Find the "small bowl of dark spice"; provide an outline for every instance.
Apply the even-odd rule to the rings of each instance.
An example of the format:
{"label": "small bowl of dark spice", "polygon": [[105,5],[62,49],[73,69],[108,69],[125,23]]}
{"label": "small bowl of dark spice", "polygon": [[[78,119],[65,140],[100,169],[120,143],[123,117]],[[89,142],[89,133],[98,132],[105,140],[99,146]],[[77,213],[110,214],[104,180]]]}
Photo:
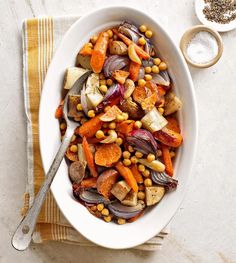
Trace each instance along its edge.
{"label": "small bowl of dark spice", "polygon": [[223,50],[223,45],[221,37],[218,32],[211,28],[207,26],[202,25],[198,25],[190,28],[184,34],[181,39],[180,43],[180,47],[183,54],[188,64],[195,67],[202,68],[206,68],[211,66],[215,64],[220,58],[222,54]]}
{"label": "small bowl of dark spice", "polygon": [[201,23],[202,23],[207,26],[213,27],[216,31],[220,32],[224,32],[232,30],[236,28],[236,0],[195,0],[195,9],[197,16]]}

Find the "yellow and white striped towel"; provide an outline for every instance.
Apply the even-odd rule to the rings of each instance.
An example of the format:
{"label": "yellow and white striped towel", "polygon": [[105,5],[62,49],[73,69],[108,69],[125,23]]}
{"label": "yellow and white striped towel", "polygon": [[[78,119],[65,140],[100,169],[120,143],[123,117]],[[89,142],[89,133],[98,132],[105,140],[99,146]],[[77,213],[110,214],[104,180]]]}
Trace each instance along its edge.
{"label": "yellow and white striped towel", "polygon": [[[32,19],[28,19],[23,22],[23,75],[25,106],[25,110],[27,118],[27,133],[28,137],[27,144],[28,168],[28,181],[24,198],[24,206],[22,210],[23,217],[34,200],[35,195],[44,179],[44,174],[42,166],[39,147],[38,128],[38,114],[41,91],[48,67],[55,51],[63,36],[67,30],[79,17],[66,16],[68,17],[41,17]],[[33,235],[33,240],[36,244],[48,240],[56,240],[86,246],[93,246],[93,244],[82,236],[75,230],[71,226],[60,211],[50,191],[47,196],[45,202],[38,219],[36,229]],[[164,239],[169,234],[169,229],[167,226],[161,233],[154,237],[144,244],[137,247],[137,249],[150,250],[155,250],[161,247]]]}

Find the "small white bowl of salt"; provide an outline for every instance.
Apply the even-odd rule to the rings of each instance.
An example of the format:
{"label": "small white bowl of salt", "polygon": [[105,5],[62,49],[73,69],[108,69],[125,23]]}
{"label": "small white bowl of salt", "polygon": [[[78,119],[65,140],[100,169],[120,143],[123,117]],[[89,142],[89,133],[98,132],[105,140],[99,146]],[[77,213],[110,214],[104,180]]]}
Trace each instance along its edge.
{"label": "small white bowl of salt", "polygon": [[206,68],[211,66],[215,64],[220,58],[222,54],[223,50],[223,45],[221,37],[218,32],[207,26],[199,25],[191,28],[185,32],[181,39],[180,43],[180,47],[185,58],[187,63],[195,67],[202,68]]}

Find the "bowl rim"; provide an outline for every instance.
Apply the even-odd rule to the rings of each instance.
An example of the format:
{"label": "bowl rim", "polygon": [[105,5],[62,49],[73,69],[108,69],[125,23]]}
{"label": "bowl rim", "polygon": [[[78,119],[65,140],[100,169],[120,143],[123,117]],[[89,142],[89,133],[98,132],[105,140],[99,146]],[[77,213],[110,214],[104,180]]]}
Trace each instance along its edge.
{"label": "bowl rim", "polygon": [[[223,51],[223,42],[221,37],[219,33],[215,30],[209,26],[201,25],[197,25],[195,26],[194,26],[185,31],[180,41],[180,48],[184,56],[184,57],[188,64],[194,67],[201,68],[207,68],[212,66],[218,62],[222,55]],[[218,52],[216,56],[210,61],[206,63],[202,64],[203,63],[196,63],[191,60],[188,56],[186,50],[187,45],[191,40],[193,36],[200,32],[200,31],[204,31],[208,32],[214,36],[217,42],[218,48]]]}
{"label": "bowl rim", "polygon": [[[49,76],[53,66],[53,61],[55,57],[56,57],[67,38],[67,36],[77,25],[77,23],[82,23],[84,19],[92,15],[99,14],[99,12],[104,11],[108,12],[111,10],[115,10],[121,12],[124,10],[132,12],[135,12],[141,16],[146,17],[150,20],[153,24],[158,26],[160,31],[171,44],[176,48],[176,52],[179,58],[189,84],[189,90],[193,103],[192,124],[195,128],[193,132],[192,149],[192,154],[189,161],[189,174],[191,173],[193,162],[195,158],[197,148],[198,134],[198,121],[197,106],[194,88],[191,76],[189,70],[182,54],[180,50],[163,27],[157,22],[149,15],[138,9],[132,7],[126,6],[121,6],[109,6],[87,13],[75,22],[72,25],[67,31],[63,37],[59,45],[49,66],[47,74],[44,82],[44,86],[48,82]],[[165,225],[161,225],[161,229],[157,229],[147,236],[147,235],[141,239],[132,243],[132,244],[120,246],[104,244],[99,243],[92,238],[87,236],[82,232],[80,232],[66,215],[63,210],[60,203],[57,198],[52,188],[52,192],[57,204],[61,211],[75,229],[87,239],[100,246],[112,249],[126,249],[134,247],[144,243],[151,238],[159,233],[171,220],[177,211],[183,200],[186,193],[186,187],[184,187],[183,192],[181,196],[175,204],[171,214],[166,221]],[[46,92],[45,89],[42,89],[40,104],[39,115],[39,131],[40,149],[40,153],[42,160],[43,168],[46,174],[45,167],[45,159],[43,156],[42,145],[43,137],[41,130],[43,122],[43,111],[41,106],[43,97]],[[187,183],[191,175],[188,175],[185,180],[187,185]]]}

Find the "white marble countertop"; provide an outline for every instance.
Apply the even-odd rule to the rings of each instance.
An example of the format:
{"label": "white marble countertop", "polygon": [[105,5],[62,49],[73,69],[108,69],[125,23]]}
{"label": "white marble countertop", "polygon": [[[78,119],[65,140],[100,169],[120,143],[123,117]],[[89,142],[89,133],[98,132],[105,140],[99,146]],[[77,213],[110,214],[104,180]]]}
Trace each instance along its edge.
{"label": "white marble countertop", "polygon": [[[0,21],[0,64],[1,68],[0,77],[1,81],[0,98],[0,118],[1,122],[0,135],[0,150],[1,154],[0,163],[0,234],[0,263],[23,262],[39,263],[44,262],[108,262],[112,263],[119,262],[159,262],[163,263],[178,262],[185,263],[189,262],[206,263],[236,263],[236,179],[234,170],[236,161],[236,94],[235,79],[236,57],[236,30],[222,34],[224,45],[224,52],[220,61],[213,67],[202,70],[190,69],[194,81],[198,104],[199,122],[199,139],[198,152],[188,189],[184,202],[173,220],[171,233],[167,239],[162,250],[150,253],[131,250],[123,251],[114,251],[101,248],[87,248],[53,242],[49,242],[42,245],[32,245],[29,250],[19,253],[11,247],[10,238],[20,218],[20,209],[22,205],[22,196],[25,189],[26,177],[26,122],[23,107],[21,32],[22,19],[45,14],[49,15],[82,14],[102,6],[113,5],[122,5],[121,1],[115,0],[83,0],[0,0],[0,7],[1,12]],[[194,13],[194,0],[141,1],[127,0],[123,4],[136,7],[144,10],[155,18],[161,20],[177,44],[186,29],[199,23]]]}

